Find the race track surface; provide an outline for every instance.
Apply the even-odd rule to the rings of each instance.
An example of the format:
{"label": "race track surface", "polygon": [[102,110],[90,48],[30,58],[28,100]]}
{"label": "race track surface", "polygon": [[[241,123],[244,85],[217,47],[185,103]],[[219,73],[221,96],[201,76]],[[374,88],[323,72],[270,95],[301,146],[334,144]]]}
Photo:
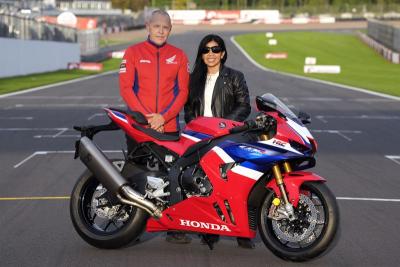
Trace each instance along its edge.
{"label": "race track surface", "polygon": [[[69,204],[68,197],[77,178],[84,169],[83,164],[73,158],[74,143],[78,134],[72,130],[72,125],[99,124],[107,121],[101,108],[106,106],[125,107],[119,96],[117,73],[97,78],[29,93],[0,98],[0,165],[0,266],[219,266],[299,266],[275,257],[264,245],[259,237],[255,238],[256,250],[239,249],[234,238],[223,238],[211,252],[194,234],[191,245],[175,245],[165,242],[165,234],[145,234],[139,243],[120,250],[100,250],[87,245],[75,232],[69,217]],[[252,98],[267,92],[273,93],[289,105],[305,111],[312,115],[312,123],[309,127],[319,144],[317,164],[313,171],[328,179],[328,185],[338,198],[341,214],[341,233],[336,246],[327,254],[305,265],[310,266],[400,266],[398,243],[400,238],[399,226],[400,216],[400,143],[400,101],[265,71],[255,67],[230,41],[230,36],[239,33],[231,30],[221,34],[227,43],[229,56],[227,65],[240,70],[245,74]],[[171,36],[170,41],[185,50],[193,62],[198,42],[211,29]],[[125,145],[122,133],[100,133],[95,140],[112,157],[120,157]],[[62,197],[43,200],[33,199],[18,199],[22,197]]]}

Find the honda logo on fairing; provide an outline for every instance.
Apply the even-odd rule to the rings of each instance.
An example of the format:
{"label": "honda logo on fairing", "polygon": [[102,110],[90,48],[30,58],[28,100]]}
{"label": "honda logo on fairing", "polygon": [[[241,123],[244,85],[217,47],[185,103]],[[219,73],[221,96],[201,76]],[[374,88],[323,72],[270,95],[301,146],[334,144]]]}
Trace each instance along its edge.
{"label": "honda logo on fairing", "polygon": [[231,232],[231,231],[226,225],[222,225],[209,223],[194,221],[180,219],[180,225],[185,226],[187,226],[197,228],[208,229],[220,231],[224,231]]}

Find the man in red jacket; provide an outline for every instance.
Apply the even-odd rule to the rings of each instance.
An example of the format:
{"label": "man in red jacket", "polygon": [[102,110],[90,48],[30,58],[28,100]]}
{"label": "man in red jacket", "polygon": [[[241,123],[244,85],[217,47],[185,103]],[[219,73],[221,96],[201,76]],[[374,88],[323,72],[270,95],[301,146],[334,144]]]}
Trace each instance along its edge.
{"label": "man in red jacket", "polygon": [[[187,57],[182,50],[166,43],[172,27],[170,18],[167,12],[160,10],[154,10],[146,24],[146,28],[148,32],[148,40],[134,45],[127,49],[121,63],[119,72],[120,92],[129,109],[140,112],[146,116],[150,127],[159,132],[167,134],[178,134],[179,126],[179,113],[183,107],[187,99],[188,94],[189,66]],[[167,235],[167,241],[178,243],[188,243],[192,240],[183,233],[177,232],[169,232]],[[137,146],[136,142],[127,136],[128,154]]]}
{"label": "man in red jacket", "polygon": [[166,42],[171,30],[171,23],[169,15],[165,11],[155,10],[152,14],[146,26],[149,35],[147,40],[129,47],[126,51],[121,64],[119,73],[120,87],[120,91],[121,95],[131,110],[140,112],[147,116],[151,128],[160,132],[176,132],[179,128],[178,114],[183,107],[187,99],[188,93],[189,67],[187,57],[183,51],[167,43]]}

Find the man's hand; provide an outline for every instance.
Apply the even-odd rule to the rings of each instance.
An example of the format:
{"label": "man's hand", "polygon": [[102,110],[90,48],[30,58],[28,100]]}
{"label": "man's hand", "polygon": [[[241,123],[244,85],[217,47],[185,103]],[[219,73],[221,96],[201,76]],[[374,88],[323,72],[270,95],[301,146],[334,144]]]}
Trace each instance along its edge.
{"label": "man's hand", "polygon": [[161,114],[155,113],[151,113],[153,114],[148,114],[146,115],[148,122],[149,123],[151,128],[159,132],[163,133],[164,131],[164,126],[165,120]]}

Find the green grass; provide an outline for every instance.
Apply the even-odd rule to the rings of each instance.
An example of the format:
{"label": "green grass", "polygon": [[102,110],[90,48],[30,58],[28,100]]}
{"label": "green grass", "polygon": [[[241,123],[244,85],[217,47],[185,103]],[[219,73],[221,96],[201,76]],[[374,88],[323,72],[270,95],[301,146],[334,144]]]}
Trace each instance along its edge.
{"label": "green grass", "polygon": [[[275,33],[274,38],[278,40],[278,46],[268,46],[265,34],[249,34],[236,36],[235,39],[247,52],[252,58],[262,65],[270,69],[338,83],[362,88],[396,96],[400,96],[400,65],[390,63],[372,49],[359,40],[355,34],[324,33],[320,32],[286,32],[284,33]],[[317,65],[341,65],[341,74],[305,74],[303,70],[305,57],[317,57]],[[281,59],[265,59],[265,54],[269,52],[288,52],[288,58],[283,60]]]}
{"label": "green grass", "polygon": [[[100,72],[77,70],[61,70],[59,71],[22,76],[20,76],[5,78],[0,79],[0,95],[3,94],[22,90],[36,87],[55,83],[74,79],[86,76],[98,74]],[[103,62],[103,72],[114,70],[117,70],[121,61],[120,59],[110,59]]]}

